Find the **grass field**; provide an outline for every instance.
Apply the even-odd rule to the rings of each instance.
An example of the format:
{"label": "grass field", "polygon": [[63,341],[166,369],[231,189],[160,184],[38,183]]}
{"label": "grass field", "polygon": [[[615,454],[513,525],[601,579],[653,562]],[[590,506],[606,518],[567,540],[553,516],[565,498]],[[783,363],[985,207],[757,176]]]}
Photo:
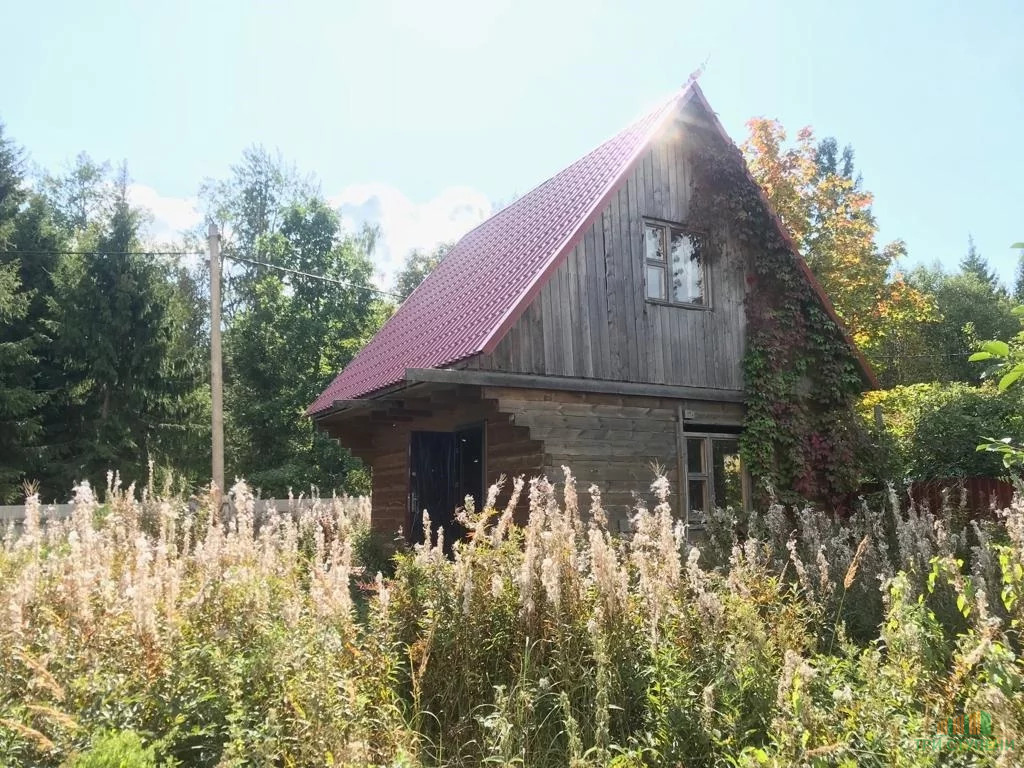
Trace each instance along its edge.
{"label": "grass field", "polygon": [[579,498],[572,483],[556,489],[543,480],[516,484],[514,492],[528,494],[532,516],[524,529],[511,524],[511,507],[468,512],[472,535],[451,560],[436,546],[401,552],[389,563],[368,530],[368,499],[323,499],[296,517],[274,513],[258,520],[251,491],[241,482],[232,490],[238,514],[230,521],[215,520],[208,506],[158,492],[78,487],[72,519],[40,529],[35,498],[20,536],[8,535],[0,555],[0,766],[338,766],[515,765],[534,766],[1017,765],[1024,761],[1024,701],[1019,637],[1024,583],[1024,503],[1018,502],[994,520],[968,523],[960,510],[898,512],[895,495],[839,525],[810,510],[771,508],[749,517],[717,512],[700,549],[689,545],[666,500],[672,497],[664,479],[653,483],[659,506],[637,510],[629,538],[608,532],[596,488]]}

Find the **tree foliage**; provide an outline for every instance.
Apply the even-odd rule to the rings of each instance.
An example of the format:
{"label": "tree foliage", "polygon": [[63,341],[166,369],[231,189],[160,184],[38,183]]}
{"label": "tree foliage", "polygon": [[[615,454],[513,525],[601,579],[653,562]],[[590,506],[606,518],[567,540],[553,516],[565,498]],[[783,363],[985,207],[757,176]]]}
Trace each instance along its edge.
{"label": "tree foliage", "polygon": [[202,330],[194,276],[182,265],[128,252],[140,250],[144,212],[130,205],[126,169],[114,176],[108,167],[80,154],[69,169],[31,185],[25,180],[21,152],[0,134],[0,246],[0,287],[3,321],[0,325],[0,394],[3,428],[0,438],[0,496],[10,499],[21,480],[40,481],[44,498],[53,499],[70,484],[83,479],[103,486],[108,469],[117,466],[132,480],[145,478],[148,458],[197,478],[202,450],[198,441],[204,426]]}
{"label": "tree foliage", "polygon": [[431,251],[416,249],[410,252],[407,257],[403,269],[396,275],[395,284],[395,294],[396,292],[403,302],[415,289],[437,266],[452,247],[453,243],[441,243]]}
{"label": "tree foliage", "polygon": [[36,342],[25,323],[32,303],[33,294],[24,286],[18,265],[6,255],[13,245],[16,234],[16,216],[27,194],[23,178],[23,156],[21,150],[4,135],[4,125],[0,122],[0,250],[4,255],[0,256],[0,503],[14,498],[30,458],[31,447],[37,438],[40,427],[36,411],[41,399],[34,386],[33,368],[38,361],[35,355]]}
{"label": "tree foliage", "polygon": [[987,285],[993,293],[1005,293],[1001,286],[997,275],[990,269],[987,261],[977,249],[972,236],[968,235],[968,251],[960,262],[960,270],[961,274],[975,278],[980,282]]}
{"label": "tree foliage", "polygon": [[914,327],[903,329],[902,335],[892,338],[890,371],[891,379],[898,383],[917,383],[930,381],[949,382],[958,381],[979,383],[983,368],[968,361],[968,357],[979,344],[987,340],[1006,338],[1016,333],[1019,324],[1013,314],[1014,303],[1005,290],[986,276],[990,274],[987,264],[976,252],[969,262],[966,258],[959,273],[950,273],[939,266],[919,267],[910,273],[907,280],[916,290],[932,299],[935,309],[932,317]]}
{"label": "tree foliage", "polygon": [[[346,450],[324,436],[304,414],[306,408],[376,330],[387,311],[375,292],[365,289],[373,277],[366,234],[345,234],[338,214],[328,206],[311,180],[303,177],[261,148],[248,149],[227,180],[206,184],[207,204],[231,235],[224,252],[247,260],[228,268],[231,311],[225,333],[225,398],[229,470],[248,477],[267,494],[308,491],[308,487],[364,489],[365,475]],[[266,268],[263,263],[326,277],[341,284],[307,278]]]}
{"label": "tree foliage", "polygon": [[1002,395],[994,383],[977,386],[961,382],[945,383],[932,382],[900,386],[866,395],[862,403],[863,416],[872,421],[874,405],[882,406],[886,431],[894,440],[898,471],[895,479],[926,480],[972,477],[1002,477],[1006,472],[998,455],[976,451],[980,437],[986,435],[1012,435],[1014,440],[1024,437],[1024,394]]}
{"label": "tree foliage", "polygon": [[52,337],[52,356],[62,369],[63,385],[55,396],[60,409],[60,432],[48,446],[48,459],[57,459],[51,472],[53,484],[85,479],[100,482],[109,468],[117,466],[134,480],[145,479],[147,459],[179,463],[184,457],[168,451],[177,433],[199,427],[193,418],[198,410],[194,394],[197,386],[198,355],[178,338],[183,331],[184,297],[176,295],[175,275],[184,277],[156,256],[139,255],[142,215],[127,199],[127,174],[123,168],[114,184],[111,204],[95,210],[110,212],[103,220],[84,220],[84,229],[69,231],[70,238],[92,253],[68,253],[56,270],[48,324]]}
{"label": "tree foliage", "polygon": [[[143,234],[147,213],[131,204],[126,168],[116,172],[82,152],[67,169],[26,181],[24,154],[0,131],[0,500],[11,499],[24,479],[39,480],[43,498],[52,499],[81,479],[103,487],[107,470],[117,467],[126,482],[145,478],[149,459],[194,485],[208,479],[210,456],[208,269],[174,258],[148,254]],[[366,287],[373,277],[369,255],[379,231],[369,227],[350,235],[320,194],[315,181],[259,147],[247,150],[227,178],[206,183],[201,191],[209,211],[229,234],[225,246],[225,354],[228,451],[235,471],[246,473],[268,493],[281,494],[310,487],[364,489],[366,471],[343,449],[317,432],[303,411],[372,334],[392,308]],[[266,263],[329,278],[330,282],[268,271]]]}
{"label": "tree foliage", "polygon": [[[740,443],[743,460],[759,486],[769,488],[786,500],[811,499],[844,514],[849,511],[851,498],[863,482],[873,452],[868,434],[852,409],[863,384],[858,365],[838,327],[826,313],[799,266],[788,242],[783,238],[747,175],[741,154],[733,148],[710,143],[693,154],[694,189],[690,220],[704,232],[729,232],[758,255],[747,263],[747,280],[752,286],[746,305],[746,350],[743,363],[746,394],[746,413]],[[770,173],[784,206],[800,202],[790,193],[788,172]],[[722,247],[712,240],[711,249]]]}
{"label": "tree foliage", "polygon": [[778,121],[759,119],[749,121],[749,135],[743,147],[749,167],[794,239],[799,250],[825,290],[853,338],[878,371],[886,368],[885,339],[932,316],[934,309],[928,297],[910,286],[894,268],[906,250],[899,240],[881,247],[876,243],[877,225],[872,212],[873,195],[864,190],[860,176],[855,174],[853,150],[847,146],[841,152],[835,139],[829,138],[816,142],[810,127],[800,130],[793,145],[787,147],[785,130]]}

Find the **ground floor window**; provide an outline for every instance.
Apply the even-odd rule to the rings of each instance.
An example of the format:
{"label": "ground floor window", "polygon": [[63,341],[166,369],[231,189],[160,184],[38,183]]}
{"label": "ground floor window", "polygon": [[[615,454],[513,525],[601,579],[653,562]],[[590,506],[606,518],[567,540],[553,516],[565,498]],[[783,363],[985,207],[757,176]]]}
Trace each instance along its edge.
{"label": "ground floor window", "polygon": [[684,438],[685,455],[683,462],[685,477],[683,481],[685,518],[688,525],[698,527],[703,526],[708,510],[714,507],[744,509],[747,497],[747,484],[739,453],[738,439],[736,435],[726,434],[686,434]]}
{"label": "ground floor window", "polygon": [[455,511],[463,506],[466,496],[472,496],[478,509],[484,500],[484,428],[481,423],[454,431],[414,431],[410,433],[409,458],[409,538],[414,544],[424,541],[423,510],[428,511],[431,520],[432,542],[436,542],[437,530],[443,526],[446,549],[450,549],[451,543],[465,535],[466,529],[457,522]]}

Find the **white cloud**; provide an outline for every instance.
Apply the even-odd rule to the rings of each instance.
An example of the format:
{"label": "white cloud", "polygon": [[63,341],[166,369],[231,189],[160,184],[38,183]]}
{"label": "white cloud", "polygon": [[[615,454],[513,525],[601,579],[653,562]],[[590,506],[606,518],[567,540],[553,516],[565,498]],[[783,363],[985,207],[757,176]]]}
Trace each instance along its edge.
{"label": "white cloud", "polygon": [[153,217],[148,226],[148,239],[155,242],[166,242],[180,239],[182,233],[193,228],[202,221],[202,216],[198,209],[196,198],[180,198],[161,195],[156,189],[142,184],[131,184],[127,190],[130,202],[149,211]]}
{"label": "white cloud", "polygon": [[453,187],[442,190],[437,196],[423,203],[413,202],[399,190],[386,184],[370,183],[346,187],[338,194],[328,198],[331,205],[339,209],[349,230],[359,229],[363,223],[378,224],[383,232],[374,257],[377,270],[376,279],[380,285],[391,286],[395,273],[400,269],[410,250],[417,249],[429,249],[442,242],[454,241],[492,214],[492,202],[482,192],[466,187]]}
{"label": "white cloud", "polygon": [[[328,197],[328,203],[341,212],[344,225],[349,232],[356,232],[365,223],[380,225],[381,236],[374,254],[375,280],[382,287],[390,287],[409,252],[414,249],[431,249],[439,243],[455,241],[493,213],[494,206],[485,194],[468,187],[449,187],[425,202],[414,202],[396,188],[380,182],[347,186],[339,194]],[[129,188],[129,196],[132,203],[149,211],[153,215],[145,238],[152,243],[180,241],[183,233],[196,227],[202,220],[197,199],[165,196],[152,187],[133,183]]]}

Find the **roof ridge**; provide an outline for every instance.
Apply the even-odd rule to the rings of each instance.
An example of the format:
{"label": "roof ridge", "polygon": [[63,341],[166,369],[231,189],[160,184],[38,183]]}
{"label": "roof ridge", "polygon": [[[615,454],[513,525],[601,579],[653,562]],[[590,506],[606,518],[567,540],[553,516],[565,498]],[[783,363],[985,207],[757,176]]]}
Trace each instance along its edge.
{"label": "roof ridge", "polygon": [[[661,128],[672,107],[678,108],[681,102],[692,93],[696,82],[695,76],[691,75],[684,85],[654,109],[650,110],[614,136],[604,142],[547,181],[552,180],[591,158],[603,148],[643,125],[646,120],[651,123],[644,128],[641,140],[637,142],[629,156],[620,162],[618,172],[607,181],[600,194],[577,221],[576,225],[565,238],[563,243],[554,251],[544,268],[534,276],[482,344],[482,351],[491,352],[526,308],[533,296],[543,285],[592,220],[595,211],[600,211],[607,202],[608,196],[614,191],[656,134]],[[540,189],[546,182],[534,188]]]}
{"label": "roof ridge", "polygon": [[488,344],[496,345],[525,309],[529,301],[585,229],[584,225],[621,181],[676,104],[694,89],[695,77],[691,76],[678,90],[594,148],[464,234],[436,268],[412,293],[306,411],[315,414],[330,407],[335,399],[348,399],[363,396],[401,380],[406,367],[441,367],[480,353]]}
{"label": "roof ridge", "polygon": [[[309,407],[306,414],[318,414],[330,408],[336,400],[362,398],[403,380],[406,368],[440,368],[481,353],[492,353],[605,206],[669,117],[694,97],[709,114],[714,127],[728,143],[735,147],[698,86],[699,70],[691,74],[684,84],[656,107],[464,234],[436,267]],[[828,313],[847,338],[869,380],[872,372],[797,250],[747,168],[748,179],[756,186],[802,270]]]}

